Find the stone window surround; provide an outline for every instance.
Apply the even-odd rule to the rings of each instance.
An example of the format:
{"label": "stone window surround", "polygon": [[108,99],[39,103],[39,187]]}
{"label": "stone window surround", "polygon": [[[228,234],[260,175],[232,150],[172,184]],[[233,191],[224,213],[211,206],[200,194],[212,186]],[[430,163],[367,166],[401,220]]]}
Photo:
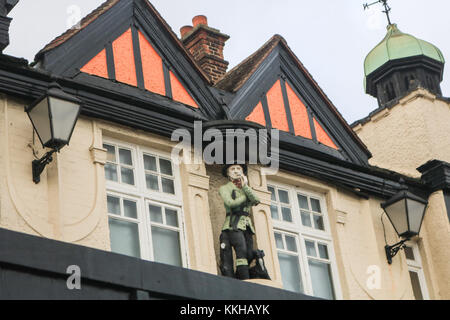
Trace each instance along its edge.
{"label": "stone window surround", "polygon": [[416,272],[418,275],[419,281],[421,288],[422,295],[424,300],[430,300],[429,292],[425,275],[424,268],[422,262],[422,257],[419,248],[418,243],[412,240],[405,243],[407,247],[411,248],[415,259],[413,260],[408,259],[405,253],[405,259],[407,263],[408,267],[408,271]]}
{"label": "stone window surround", "polygon": [[301,268],[303,284],[306,290],[306,294],[313,295],[311,282],[310,278],[304,276],[304,272],[308,267],[308,263],[306,255],[304,240],[312,240],[327,244],[331,263],[332,278],[335,295],[335,299],[339,300],[344,298],[343,297],[340,281],[340,275],[337,268],[337,264],[332,232],[328,211],[332,210],[330,203],[334,196],[331,188],[315,181],[294,176],[287,173],[280,172],[275,176],[271,176],[267,177],[267,186],[274,186],[289,190],[290,199],[292,203],[293,210],[292,215],[294,216],[298,207],[298,203],[296,203],[296,194],[298,193],[316,198],[320,200],[320,204],[322,208],[324,221],[325,231],[315,230],[308,228],[302,228],[300,216],[292,223],[288,223],[283,221],[276,221],[272,219],[273,231],[280,231],[284,233],[288,232],[296,235],[300,241]]}
{"label": "stone window surround", "polygon": [[180,235],[180,243],[182,266],[189,269],[189,261],[188,248],[185,229],[184,231],[185,219],[183,209],[183,205],[181,185],[180,168],[172,162],[173,172],[174,177],[175,195],[164,194],[163,192],[158,192],[146,190],[145,181],[145,171],[143,165],[143,160],[140,158],[145,154],[153,154],[159,157],[170,159],[170,153],[161,150],[157,148],[144,145],[138,142],[132,143],[126,141],[131,139],[110,138],[107,132],[104,132],[103,139],[103,144],[109,144],[132,151],[132,155],[134,162],[134,166],[135,186],[130,186],[119,183],[109,181],[105,179],[107,195],[119,196],[125,199],[130,198],[138,201],[139,239],[141,251],[141,259],[153,261],[152,247],[151,243],[151,235],[149,231],[150,225],[145,216],[148,210],[146,208],[150,203],[159,205],[165,207],[176,208],[178,212]]}

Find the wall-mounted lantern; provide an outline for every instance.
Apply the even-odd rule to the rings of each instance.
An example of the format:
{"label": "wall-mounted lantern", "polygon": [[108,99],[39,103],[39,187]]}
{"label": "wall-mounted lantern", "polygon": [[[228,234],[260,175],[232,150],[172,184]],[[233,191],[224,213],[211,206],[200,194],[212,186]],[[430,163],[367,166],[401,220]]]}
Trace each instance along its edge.
{"label": "wall-mounted lantern", "polygon": [[41,159],[32,161],[32,166],[33,180],[36,184],[40,182],[40,176],[46,165],[51,162],[53,153],[58,152],[69,142],[71,137],[81,110],[81,100],[69,94],[65,93],[57,83],[53,81],[50,85],[47,93],[25,109],[39,138],[44,148],[52,149],[44,155]]}
{"label": "wall-mounted lantern", "polygon": [[399,242],[391,246],[387,245],[385,247],[386,254],[389,265],[392,263],[392,259],[399,251],[405,247],[404,243],[408,241],[413,237],[419,234],[425,213],[428,201],[408,191],[407,187],[403,187],[400,191],[387,201],[381,205],[388,217],[399,237],[404,239]]}

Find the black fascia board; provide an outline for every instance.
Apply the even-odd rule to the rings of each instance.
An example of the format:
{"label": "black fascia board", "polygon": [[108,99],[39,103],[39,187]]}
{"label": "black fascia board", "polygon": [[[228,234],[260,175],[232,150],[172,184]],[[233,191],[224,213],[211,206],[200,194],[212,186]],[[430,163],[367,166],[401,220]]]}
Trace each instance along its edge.
{"label": "black fascia board", "polygon": [[280,149],[280,169],[328,182],[337,186],[344,186],[358,193],[362,192],[373,195],[382,199],[387,199],[395,195],[402,188],[402,184],[398,181],[403,177],[410,191],[426,199],[431,192],[429,188],[419,180],[410,178],[394,172],[363,166],[353,165],[345,161],[340,161],[336,158],[331,161],[330,158],[313,158],[309,155],[296,152],[291,150]]}
{"label": "black fascia board", "polygon": [[[74,79],[59,78],[58,82],[64,91],[80,98],[83,102],[82,115],[101,119],[125,125],[164,136],[169,137],[174,130],[180,128],[185,128],[192,132],[194,120],[204,121],[208,119],[192,108],[162,96],[98,77],[81,74],[82,81]],[[0,55],[0,91],[11,95],[20,97],[31,101],[40,97],[47,91],[49,84],[55,79],[49,73],[27,67],[23,62],[17,64],[10,58],[3,59]]]}
{"label": "black fascia board", "polygon": [[[138,291],[147,292],[149,297],[160,296],[175,299],[212,300],[316,300],[316,298],[293,292],[192,270],[139,259],[105,251],[16,232],[0,228],[0,274],[11,269],[16,270],[15,275],[8,277],[0,277],[0,287],[13,286],[18,277],[17,273],[34,274],[39,274],[41,279],[41,285],[29,289],[36,292],[29,292],[22,290],[19,297],[8,296],[8,290],[0,290],[0,299],[25,299],[33,294],[38,296],[42,299],[78,298],[83,299],[83,290],[67,290],[66,281],[70,275],[67,271],[68,266],[75,265],[79,267],[81,272],[81,286],[88,284],[94,284],[106,291],[112,287],[132,294]],[[47,286],[47,282],[58,281],[62,282],[58,292],[42,290]]]}
{"label": "black fascia board", "polygon": [[[192,132],[195,120],[208,121],[184,105],[176,103],[165,97],[101,78],[87,75],[81,75],[86,78],[81,81],[71,79],[59,78],[58,82],[65,92],[78,96],[83,102],[82,115],[105,120],[168,137],[175,129],[184,128]],[[292,142],[285,136],[289,133],[281,133],[280,167],[283,169],[324,180],[338,183],[383,197],[393,196],[401,186],[397,181],[402,177],[410,187],[425,193],[429,190],[419,182],[394,172],[360,165],[345,161],[331,154],[327,155],[322,152],[316,152],[311,148],[301,149],[301,144],[296,146],[298,149],[293,149]],[[26,60],[0,55],[0,92],[23,98],[31,102],[44,94],[47,90],[49,85],[54,79],[49,73],[36,69],[28,68]],[[140,99],[136,99],[137,93],[129,94],[128,90],[139,91],[142,95]],[[110,89],[105,89],[106,86],[103,82],[108,82]],[[96,82],[102,82],[99,86]]]}

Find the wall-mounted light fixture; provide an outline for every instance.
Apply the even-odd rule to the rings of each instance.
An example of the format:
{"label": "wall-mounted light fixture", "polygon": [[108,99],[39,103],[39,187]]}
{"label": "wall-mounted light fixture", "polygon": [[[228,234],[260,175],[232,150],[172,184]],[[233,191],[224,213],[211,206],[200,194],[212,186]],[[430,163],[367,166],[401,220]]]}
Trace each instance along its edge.
{"label": "wall-mounted light fixture", "polygon": [[[399,237],[404,239],[399,242],[391,246],[387,245],[385,247],[386,254],[389,265],[392,263],[392,259],[399,251],[405,247],[404,243],[408,241],[413,237],[419,234],[425,213],[428,201],[420,197],[409,192],[407,187],[403,186],[397,194],[381,205],[388,217]],[[403,179],[399,183],[404,184]]]}
{"label": "wall-mounted light fixture", "polygon": [[45,95],[37,100],[25,109],[39,138],[44,148],[52,149],[44,155],[41,159],[32,161],[32,168],[33,180],[36,184],[40,182],[40,176],[46,165],[51,162],[53,153],[58,152],[69,142],[71,137],[81,110],[81,100],[69,94],[65,93],[57,83],[53,81],[50,85]]}

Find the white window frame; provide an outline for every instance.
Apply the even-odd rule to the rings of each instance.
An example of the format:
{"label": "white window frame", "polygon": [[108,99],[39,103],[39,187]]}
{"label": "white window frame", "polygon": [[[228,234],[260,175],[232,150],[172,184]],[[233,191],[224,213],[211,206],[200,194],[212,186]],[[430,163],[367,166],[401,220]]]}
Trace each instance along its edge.
{"label": "white window frame", "polygon": [[[178,228],[167,226],[161,226],[169,230],[175,230],[179,232],[180,248],[182,267],[189,268],[189,258],[186,234],[185,229],[185,220],[183,208],[180,167],[172,161],[170,153],[135,144],[129,143],[109,137],[103,137],[103,144],[111,145],[124,149],[131,150],[134,168],[134,173],[135,185],[133,186],[105,179],[106,194],[109,195],[137,201],[139,240],[141,255],[141,259],[150,261],[154,261],[151,227],[154,223],[150,221],[150,217],[148,205],[152,204],[171,209],[176,210],[178,214]],[[159,169],[159,158],[165,159],[170,161],[172,165],[172,171],[174,183],[174,195],[162,192],[162,188],[159,177],[158,183],[161,191],[156,191],[147,189],[143,156],[144,154],[153,156],[157,158],[157,163],[158,173],[154,173],[160,177],[164,176]],[[117,219],[117,216],[108,214],[108,220],[110,216]],[[123,221],[127,221],[125,217],[120,217]]]}
{"label": "white window frame", "polygon": [[[300,188],[269,180],[266,185],[271,188],[286,190],[288,191],[291,206],[292,222],[272,219],[274,232],[285,233],[291,235],[295,235],[298,242],[299,259],[299,263],[301,271],[302,281],[305,294],[314,296],[312,282],[309,268],[305,240],[309,240],[326,245],[328,249],[329,261],[323,261],[319,257],[315,260],[331,264],[331,275],[335,298],[337,300],[343,299],[336,262],[336,258],[326,204],[325,195]],[[300,208],[297,197],[297,193],[320,201],[321,213],[323,218],[324,230],[320,230],[304,226],[301,221]],[[313,226],[315,222],[311,221]]]}
{"label": "white window frame", "polygon": [[418,275],[419,283],[421,288],[422,294],[424,300],[430,300],[429,293],[423,269],[422,261],[418,245],[415,241],[409,241],[405,243],[405,245],[413,250],[413,253],[415,260],[411,260],[407,258],[405,253],[405,258],[407,262],[408,267],[408,271],[416,272]]}

